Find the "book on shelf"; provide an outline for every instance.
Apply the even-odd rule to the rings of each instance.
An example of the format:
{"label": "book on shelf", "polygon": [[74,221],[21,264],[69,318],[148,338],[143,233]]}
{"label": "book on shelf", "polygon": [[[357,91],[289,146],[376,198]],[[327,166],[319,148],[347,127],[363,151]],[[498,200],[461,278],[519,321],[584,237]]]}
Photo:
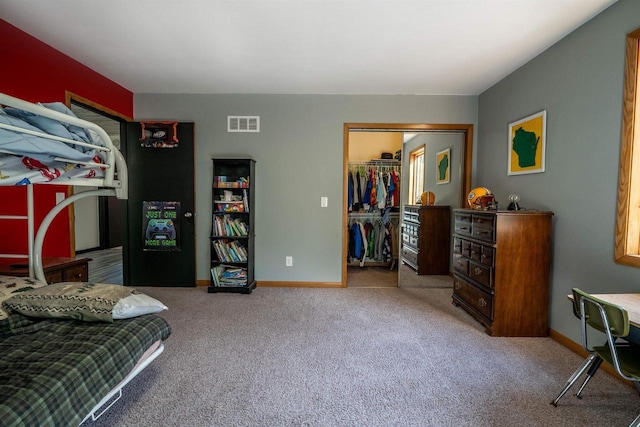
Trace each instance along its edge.
{"label": "book on shelf", "polygon": [[235,180],[229,180],[229,176],[215,176],[215,186],[219,188],[249,188],[249,177],[240,177]]}
{"label": "book on shelf", "polygon": [[230,260],[228,255],[225,251],[224,249],[226,245],[223,243],[219,241],[215,241],[213,245],[217,256],[219,261],[224,262],[230,262]]}
{"label": "book on shelf", "polygon": [[232,262],[240,262],[241,260],[236,250],[237,249],[233,247],[235,246],[231,243],[227,245],[227,249]]}
{"label": "book on shelf", "polygon": [[220,215],[214,215],[214,223],[215,235],[220,236],[243,237],[248,235],[248,227],[243,221],[238,218],[233,219],[228,215],[226,214],[222,216]]}
{"label": "book on shelf", "polygon": [[220,285],[219,277],[219,273],[217,269],[218,266],[211,268],[211,274],[214,286],[219,287]]}
{"label": "book on shelf", "polygon": [[229,250],[229,244],[227,243],[222,243],[221,241],[221,247],[222,251],[224,254],[224,261],[227,262],[235,262],[232,257]]}
{"label": "book on shelf", "polygon": [[229,245],[231,249],[236,255],[238,259],[238,262],[246,262],[247,260],[247,256],[246,249],[236,241],[232,241]]}
{"label": "book on shelf", "polygon": [[243,194],[244,210],[245,212],[249,212],[249,201],[247,191],[246,189],[243,189]]}
{"label": "book on shelf", "polygon": [[231,235],[236,236],[243,236],[242,232],[241,231],[235,221],[236,220],[230,220],[232,219],[228,218],[225,220],[229,227]]}
{"label": "book on shelf", "polygon": [[240,232],[240,236],[247,236],[249,232],[249,228],[247,224],[239,218],[237,218],[233,221],[235,226],[239,231]]}
{"label": "book on shelf", "polygon": [[220,242],[214,241],[212,245],[216,254],[218,260],[223,261],[224,255],[221,251],[219,243]]}
{"label": "book on shelf", "polygon": [[236,241],[229,241],[217,240],[213,242],[213,246],[219,261],[222,262],[245,262],[248,260],[246,248]]}
{"label": "book on shelf", "polygon": [[238,267],[222,264],[212,267],[211,272],[214,286],[221,287],[219,286],[238,287],[245,286],[247,283],[247,268]]}

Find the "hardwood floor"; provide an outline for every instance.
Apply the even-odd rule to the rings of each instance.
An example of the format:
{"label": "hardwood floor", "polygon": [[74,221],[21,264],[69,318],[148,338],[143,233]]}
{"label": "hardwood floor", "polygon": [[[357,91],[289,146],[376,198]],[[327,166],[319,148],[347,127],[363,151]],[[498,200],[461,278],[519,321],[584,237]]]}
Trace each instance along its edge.
{"label": "hardwood floor", "polygon": [[417,275],[414,270],[401,262],[396,269],[390,271],[388,267],[364,267],[364,268],[349,266],[347,276],[347,287],[389,288],[392,287],[417,287],[440,288],[451,288],[453,285],[453,280],[451,276],[447,275]]}
{"label": "hardwood floor", "polygon": [[[349,267],[347,287],[452,287],[453,282],[451,276],[438,276],[416,275],[414,271],[401,263],[396,269],[390,270],[386,267],[369,267],[365,268]],[[85,252],[78,254],[76,258],[92,258],[88,265],[89,273],[89,282],[123,285],[122,260],[122,247]]]}
{"label": "hardwood floor", "polygon": [[389,270],[391,269],[388,267],[376,267],[372,266],[366,267],[352,266],[348,266],[347,273],[347,287],[373,287],[377,288],[382,287],[398,287],[398,269]]}
{"label": "hardwood floor", "polygon": [[123,285],[122,260],[122,247],[117,247],[108,249],[85,252],[77,255],[76,258],[89,258],[93,260],[88,263],[89,282],[94,283],[99,283]]}

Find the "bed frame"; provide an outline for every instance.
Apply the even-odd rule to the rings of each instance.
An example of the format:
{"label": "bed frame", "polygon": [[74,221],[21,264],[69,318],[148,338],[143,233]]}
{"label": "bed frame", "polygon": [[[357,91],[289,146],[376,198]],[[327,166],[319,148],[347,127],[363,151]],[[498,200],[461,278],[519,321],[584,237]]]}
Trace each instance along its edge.
{"label": "bed frame", "polygon": [[[51,223],[57,214],[74,202],[83,198],[94,196],[114,196],[120,199],[128,199],[128,175],[127,166],[123,156],[113,144],[107,133],[98,125],[69,115],[4,94],[0,94],[0,105],[13,107],[39,115],[94,131],[99,135],[105,146],[89,144],[5,124],[0,123],[0,128],[16,131],[59,141],[88,147],[105,152],[105,164],[99,165],[106,170],[103,178],[66,179],[62,181],[52,180],[49,184],[98,187],[96,189],[76,194],[66,198],[56,205],[46,216],[43,220],[34,239],[33,234],[33,195],[31,185],[28,186],[27,195],[29,254],[29,261],[30,275],[46,283],[42,262],[42,249],[45,236]],[[95,166],[95,164],[87,164],[87,166]]]}
{"label": "bed frame", "polygon": [[[30,134],[77,145],[81,145],[105,152],[105,164],[100,164],[100,168],[105,168],[104,178],[64,179],[60,181],[50,181],[48,184],[98,187],[96,189],[79,193],[66,198],[54,206],[44,218],[33,240],[33,197],[32,184],[28,185],[27,195],[29,231],[29,266],[30,276],[46,283],[42,261],[42,249],[46,233],[53,219],[64,209],[76,201],[90,196],[114,196],[120,199],[128,199],[128,175],[127,166],[123,156],[113,144],[109,136],[102,128],[95,124],[69,115],[4,94],[0,93],[0,105],[12,107],[94,131],[99,135],[105,146],[84,143],[47,134],[0,123],[0,127],[11,130]],[[94,407],[82,422],[90,418],[95,420],[108,410],[122,395],[122,388],[163,352],[165,345],[161,342],[156,342],[143,356],[132,371]],[[88,167],[97,165],[93,163],[86,163]]]}
{"label": "bed frame", "polygon": [[80,425],[90,418],[95,421],[112,407],[122,396],[122,389],[164,351],[164,343],[161,341],[157,341],[147,350],[129,374],[116,386],[106,395],[102,399],[81,422]]}

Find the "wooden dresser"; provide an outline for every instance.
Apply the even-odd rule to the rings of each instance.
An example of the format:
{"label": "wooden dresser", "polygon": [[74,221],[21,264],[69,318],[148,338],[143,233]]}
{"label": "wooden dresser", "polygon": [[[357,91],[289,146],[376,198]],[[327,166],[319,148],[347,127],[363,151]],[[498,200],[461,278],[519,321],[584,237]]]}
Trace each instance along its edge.
{"label": "wooden dresser", "polygon": [[449,263],[450,259],[450,234],[451,214],[449,206],[429,206],[405,205],[403,209],[402,224],[402,262],[416,271],[420,275],[450,275]]}
{"label": "wooden dresser", "polygon": [[484,325],[488,334],[494,336],[548,336],[548,309],[552,212],[530,211],[482,211],[456,208],[453,212],[454,230],[452,255],[454,275],[453,304],[462,308]]}
{"label": "wooden dresser", "polygon": [[[47,258],[43,258],[43,268],[48,284],[62,282],[88,282],[88,262],[92,260],[88,258],[73,259],[75,258],[58,257]],[[0,266],[0,275],[20,277],[25,277],[29,275],[28,266],[25,264],[6,264]]]}

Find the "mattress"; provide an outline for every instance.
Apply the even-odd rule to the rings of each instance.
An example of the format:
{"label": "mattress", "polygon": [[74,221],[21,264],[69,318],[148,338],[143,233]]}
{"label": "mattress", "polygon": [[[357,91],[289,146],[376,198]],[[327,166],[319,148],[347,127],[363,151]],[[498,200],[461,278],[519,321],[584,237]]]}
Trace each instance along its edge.
{"label": "mattress", "polygon": [[171,332],[170,325],[162,318],[153,314],[112,322],[85,322],[77,320],[35,319],[12,312],[6,320],[0,321],[0,425],[36,425],[40,426],[77,425],[84,419],[109,391],[119,384],[136,365],[148,348],[157,341],[167,339]]}
{"label": "mattress", "polygon": [[[103,153],[95,148],[104,147],[104,143],[95,132],[49,118],[10,107],[0,108],[0,160],[0,177],[3,185],[19,185],[48,182],[55,180],[82,178],[100,178],[104,176],[102,167],[90,167],[91,164],[104,163]],[[61,103],[41,104],[41,105],[55,111],[75,117],[74,113]]]}

